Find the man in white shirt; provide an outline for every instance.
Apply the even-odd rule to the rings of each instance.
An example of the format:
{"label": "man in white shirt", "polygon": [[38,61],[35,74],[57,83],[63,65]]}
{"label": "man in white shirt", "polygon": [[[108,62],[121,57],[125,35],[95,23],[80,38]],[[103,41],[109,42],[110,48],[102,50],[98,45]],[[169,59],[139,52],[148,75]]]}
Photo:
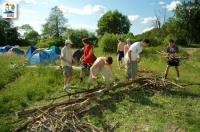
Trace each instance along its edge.
{"label": "man in white shirt", "polygon": [[148,47],[148,46],[150,42],[148,39],[145,39],[140,42],[136,42],[131,45],[127,52],[125,56],[126,68],[126,76],[127,80],[133,79],[131,80],[134,81],[137,75],[137,63],[139,63],[141,59],[140,53],[141,53],[143,48]]}
{"label": "man in white shirt", "polygon": [[65,90],[69,87],[69,83],[71,79],[72,75],[72,53],[71,46],[72,42],[70,40],[66,40],[65,42],[65,46],[62,48],[61,53],[60,60],[61,58],[61,65],[63,69],[64,81],[64,90]]}

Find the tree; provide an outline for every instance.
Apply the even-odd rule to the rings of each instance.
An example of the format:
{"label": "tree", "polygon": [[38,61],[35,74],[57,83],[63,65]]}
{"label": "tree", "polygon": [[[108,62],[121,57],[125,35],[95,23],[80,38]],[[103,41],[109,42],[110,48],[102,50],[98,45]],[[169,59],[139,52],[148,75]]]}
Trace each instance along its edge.
{"label": "tree", "polygon": [[40,37],[39,33],[32,28],[29,24],[25,24],[23,25],[19,28],[23,31],[21,32],[25,32],[23,34],[23,38],[28,42],[31,44],[36,44]]}
{"label": "tree", "polygon": [[65,25],[67,21],[67,20],[64,16],[62,11],[57,7],[59,6],[56,6],[52,8],[49,16],[46,23],[43,25],[43,29],[42,33],[43,31],[42,35],[46,38],[54,37],[58,38],[63,34],[65,29],[66,29],[65,26]]}
{"label": "tree", "polygon": [[72,47],[73,46],[75,48],[79,48],[83,47],[82,40],[83,38],[88,37],[92,44],[95,46],[97,45],[97,40],[98,40],[96,36],[95,37],[94,33],[92,33],[84,29],[67,29],[64,34],[64,38],[66,39],[70,39],[73,43]]}
{"label": "tree", "polygon": [[123,15],[123,14],[116,10],[114,11],[109,11],[102,16],[99,20],[98,23],[98,27],[97,31],[98,35],[102,35],[107,32],[108,33],[120,34],[124,34],[128,33],[130,28],[131,24],[127,16]]}
{"label": "tree", "polygon": [[0,45],[8,45],[6,44],[14,45],[18,44],[19,36],[19,34],[17,30],[17,27],[15,27],[12,25],[12,21],[11,21],[7,19],[3,19],[0,15]]}
{"label": "tree", "polygon": [[176,24],[177,30],[176,32],[181,32],[184,39],[186,39],[186,41],[188,44],[193,43],[200,43],[200,36],[199,38],[200,30],[200,1],[198,0],[192,0],[188,1],[183,1],[181,5],[178,6],[174,12],[175,14],[174,23]]}

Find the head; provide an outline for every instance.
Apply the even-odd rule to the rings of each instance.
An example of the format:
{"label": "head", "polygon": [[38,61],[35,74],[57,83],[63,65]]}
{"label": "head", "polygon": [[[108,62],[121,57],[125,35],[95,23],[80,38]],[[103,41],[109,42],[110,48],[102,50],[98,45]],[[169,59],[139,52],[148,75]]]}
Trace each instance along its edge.
{"label": "head", "polygon": [[142,47],[144,47],[144,48],[149,46],[150,42],[149,39],[143,39],[142,42]]}
{"label": "head", "polygon": [[109,66],[110,65],[114,62],[113,61],[112,57],[107,57],[106,62]]}
{"label": "head", "polygon": [[123,40],[120,38],[119,37],[118,42],[121,42]]}
{"label": "head", "polygon": [[72,44],[71,40],[65,40],[65,46],[69,48],[70,48]]}
{"label": "head", "polygon": [[174,40],[172,39],[169,40],[169,45],[174,45]]}
{"label": "head", "polygon": [[131,45],[131,41],[128,37],[127,41],[126,41],[128,45]]}
{"label": "head", "polygon": [[83,45],[89,44],[89,42],[88,38],[83,38],[82,41]]}

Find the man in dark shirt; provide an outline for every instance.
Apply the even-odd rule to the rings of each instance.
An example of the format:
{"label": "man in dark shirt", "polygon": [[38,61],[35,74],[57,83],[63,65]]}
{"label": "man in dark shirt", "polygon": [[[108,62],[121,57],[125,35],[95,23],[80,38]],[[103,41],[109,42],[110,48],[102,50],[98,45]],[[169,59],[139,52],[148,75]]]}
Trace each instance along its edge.
{"label": "man in dark shirt", "polygon": [[167,79],[168,74],[170,67],[175,67],[177,74],[176,80],[179,80],[179,60],[178,56],[179,50],[177,46],[175,46],[174,41],[175,40],[170,39],[169,42],[169,44],[167,48],[168,58],[167,63],[167,67],[165,72],[164,79]]}

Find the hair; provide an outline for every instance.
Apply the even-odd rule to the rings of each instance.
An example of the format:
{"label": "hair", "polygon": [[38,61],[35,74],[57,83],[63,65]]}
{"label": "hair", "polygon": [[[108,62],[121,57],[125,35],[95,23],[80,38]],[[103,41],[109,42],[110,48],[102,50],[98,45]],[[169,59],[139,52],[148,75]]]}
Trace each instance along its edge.
{"label": "hair", "polygon": [[83,43],[90,44],[89,39],[87,38],[83,38],[82,41]]}
{"label": "hair", "polygon": [[122,41],[121,37],[120,39],[119,37],[118,41]]}
{"label": "hair", "polygon": [[171,43],[174,43],[174,40],[173,39],[169,39],[170,44]]}
{"label": "hair", "polygon": [[108,64],[112,64],[113,62],[113,61],[112,57],[107,57],[106,63],[107,62]]}
{"label": "hair", "polygon": [[144,42],[148,44],[150,43],[150,40],[145,38],[146,39],[141,40]]}

